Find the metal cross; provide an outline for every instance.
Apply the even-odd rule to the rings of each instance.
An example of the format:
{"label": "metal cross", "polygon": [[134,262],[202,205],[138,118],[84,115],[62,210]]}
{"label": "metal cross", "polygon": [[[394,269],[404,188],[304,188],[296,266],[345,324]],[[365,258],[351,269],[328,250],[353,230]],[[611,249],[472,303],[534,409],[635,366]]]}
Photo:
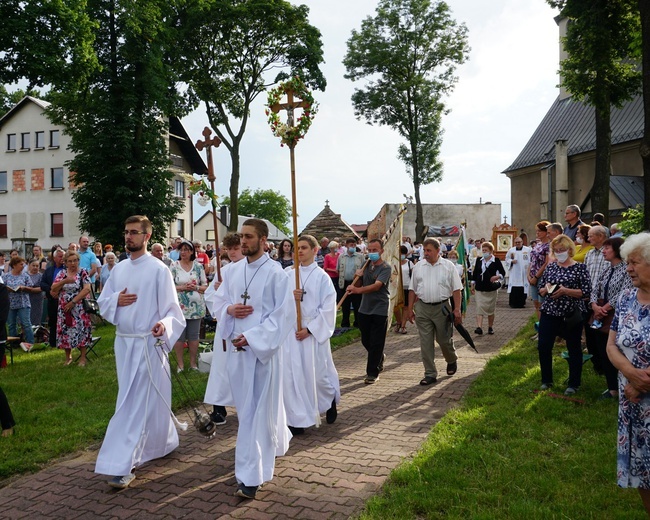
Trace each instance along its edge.
{"label": "metal cross", "polygon": [[246,305],[247,300],[251,298],[250,297],[246,289],[243,294],[240,295],[240,296],[243,300],[243,304]]}

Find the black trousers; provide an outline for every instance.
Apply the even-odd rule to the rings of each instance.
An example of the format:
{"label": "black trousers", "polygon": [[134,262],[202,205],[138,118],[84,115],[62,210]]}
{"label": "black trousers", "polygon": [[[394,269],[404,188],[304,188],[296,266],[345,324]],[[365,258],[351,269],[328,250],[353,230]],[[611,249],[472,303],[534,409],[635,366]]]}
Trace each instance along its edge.
{"label": "black trousers", "polygon": [[10,408],[5,394],[0,387],[0,423],[3,431],[4,430],[15,427],[15,422]]}
{"label": "black trousers", "polygon": [[609,334],[604,333],[598,330],[591,329],[595,334],[595,339],[600,360],[601,368],[606,378],[608,390],[618,392],[618,370],[613,365],[609,359],[606,350],[607,343]]}
{"label": "black trousers", "polygon": [[600,375],[604,374],[605,370],[604,366],[604,362],[601,350],[599,347],[599,338],[602,334],[601,332],[590,327],[588,321],[592,313],[587,314],[587,318],[584,323],[585,340],[588,353],[592,355],[591,361],[595,372]]}
{"label": "black trousers", "polygon": [[[355,310],[355,315],[354,326],[357,326],[358,318],[359,314],[358,310],[361,304],[362,295],[358,294],[349,294],[343,302],[341,307],[342,315],[341,323],[341,327],[350,327],[350,315],[351,305],[353,305]],[[351,281],[344,281],[344,287],[341,293],[341,297],[345,295],[345,291],[347,287],[351,284]]]}
{"label": "black trousers", "polygon": [[362,343],[368,354],[366,373],[368,377],[378,377],[379,373],[379,367],[382,363],[387,329],[386,331],[388,316],[370,315],[359,313],[356,314],[358,321]]}
{"label": "black trousers", "polygon": [[552,316],[542,312],[539,324],[538,346],[542,383],[549,384],[553,384],[553,349],[556,337],[563,337],[566,341],[567,349],[569,356],[569,379],[568,386],[576,389],[580,387],[581,382],[582,364],[581,334],[582,330],[582,325],[580,324],[570,329],[565,324],[563,317]]}
{"label": "black trousers", "polygon": [[524,291],[524,287],[513,286],[509,295],[509,306],[512,308],[524,308],[526,303],[527,296]]}
{"label": "black trousers", "polygon": [[57,322],[58,300],[51,299],[47,298],[48,314],[49,340],[50,347],[57,348]]}

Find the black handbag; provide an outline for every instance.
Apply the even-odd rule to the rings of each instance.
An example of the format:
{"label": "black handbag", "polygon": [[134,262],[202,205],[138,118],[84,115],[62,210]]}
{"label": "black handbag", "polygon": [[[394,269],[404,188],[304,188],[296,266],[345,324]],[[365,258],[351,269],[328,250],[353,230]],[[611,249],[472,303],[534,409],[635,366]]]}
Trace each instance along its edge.
{"label": "black handbag", "polygon": [[568,313],[564,316],[564,322],[567,328],[572,329],[581,324],[583,320],[582,313],[581,309],[579,304],[573,308],[573,310]]}
{"label": "black handbag", "polygon": [[92,298],[88,297],[83,299],[82,303],[84,311],[89,314],[100,315],[100,310],[93,290],[91,285],[91,292]]}

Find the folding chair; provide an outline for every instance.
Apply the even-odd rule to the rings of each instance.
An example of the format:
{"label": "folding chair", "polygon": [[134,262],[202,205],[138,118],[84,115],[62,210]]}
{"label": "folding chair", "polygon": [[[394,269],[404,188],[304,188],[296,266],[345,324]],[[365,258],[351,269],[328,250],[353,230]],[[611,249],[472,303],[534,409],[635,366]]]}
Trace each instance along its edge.
{"label": "folding chair", "polygon": [[[586,353],[582,355],[582,361],[583,365],[593,357],[593,355],[591,354],[586,354]],[[569,355],[568,351],[564,351],[561,353],[561,357],[567,361],[567,364],[569,361]],[[569,379],[567,376],[567,378],[564,382],[564,384],[568,384]]]}
{"label": "folding chair", "polygon": [[[90,361],[89,354],[94,354],[97,358],[99,357],[97,353],[96,353],[94,349],[95,347],[101,339],[101,337],[92,337],[91,342],[86,349],[86,358],[89,362]],[[75,363],[80,359],[81,355],[79,355],[74,361],[75,361]]]}

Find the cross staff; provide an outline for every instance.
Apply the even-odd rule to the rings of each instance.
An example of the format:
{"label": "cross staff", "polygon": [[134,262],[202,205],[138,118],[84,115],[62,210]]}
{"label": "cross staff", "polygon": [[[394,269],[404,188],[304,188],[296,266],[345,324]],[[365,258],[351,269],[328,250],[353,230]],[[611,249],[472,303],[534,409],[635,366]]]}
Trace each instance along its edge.
{"label": "cross staff", "polygon": [[[205,149],[207,154],[208,172],[208,179],[210,183],[210,189],[214,194],[214,183],[216,179],[214,172],[212,153],[212,147],[216,148],[221,144],[221,140],[217,136],[210,138],[212,131],[206,126],[201,134],[205,137],[203,141],[200,140],[194,145],[199,152]],[[214,239],[215,245],[214,249],[216,257],[215,260],[217,279],[220,283],[222,280],[219,253],[219,243],[215,199],[211,199],[214,232]],[[226,351],[226,343],[224,339],[223,344],[223,350]]]}
{"label": "cross staff", "polygon": [[[300,289],[300,277],[298,251],[298,237],[296,199],[295,158],[294,148],[296,143],[293,142],[288,145],[290,150],[291,172],[292,210],[293,231],[294,253],[294,261],[295,281],[296,289]],[[294,110],[297,108],[305,108],[310,105],[304,101],[294,98],[294,92],[291,90],[287,90],[287,103],[275,103],[269,107],[272,112],[277,113],[282,110],[286,110],[288,115],[287,120],[287,126],[294,127]],[[302,330],[300,301],[296,301],[297,319],[297,330]]]}

